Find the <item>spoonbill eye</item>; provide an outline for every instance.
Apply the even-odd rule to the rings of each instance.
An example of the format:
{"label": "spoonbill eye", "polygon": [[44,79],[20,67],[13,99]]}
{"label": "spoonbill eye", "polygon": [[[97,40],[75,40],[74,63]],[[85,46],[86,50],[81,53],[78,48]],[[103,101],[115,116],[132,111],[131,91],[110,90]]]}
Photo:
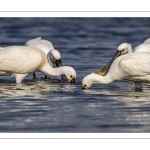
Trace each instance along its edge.
{"label": "spoonbill eye", "polygon": [[70,77],[71,78],[73,78],[72,74]]}
{"label": "spoonbill eye", "polygon": [[124,48],[121,53],[124,54],[125,52]]}
{"label": "spoonbill eye", "polygon": [[84,88],[88,85],[84,84]]}

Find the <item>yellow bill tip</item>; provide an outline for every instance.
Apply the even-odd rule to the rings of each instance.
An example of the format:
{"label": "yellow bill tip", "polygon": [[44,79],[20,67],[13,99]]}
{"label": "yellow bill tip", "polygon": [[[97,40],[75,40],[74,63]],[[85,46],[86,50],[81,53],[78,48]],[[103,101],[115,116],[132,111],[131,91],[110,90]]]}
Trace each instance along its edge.
{"label": "yellow bill tip", "polygon": [[106,75],[106,71],[99,71],[97,74],[101,76],[105,76]]}

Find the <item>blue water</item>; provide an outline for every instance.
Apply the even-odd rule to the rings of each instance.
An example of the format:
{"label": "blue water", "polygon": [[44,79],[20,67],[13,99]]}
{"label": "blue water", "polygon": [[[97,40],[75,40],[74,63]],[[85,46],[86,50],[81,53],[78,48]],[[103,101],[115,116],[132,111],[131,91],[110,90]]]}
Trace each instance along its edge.
{"label": "blue water", "polygon": [[95,132],[99,133],[106,132],[112,133],[131,132],[150,132],[150,84],[144,84],[143,91],[141,92],[135,92],[133,82],[121,81],[115,82],[109,85],[102,86],[98,85],[93,85],[90,90],[82,90],[81,83],[83,77],[92,72],[96,72],[104,66],[110,59],[116,51],[118,45],[124,42],[132,43],[133,48],[150,37],[150,18],[0,18],[0,47],[16,45],[23,45],[27,40],[38,37],[51,41],[56,49],[61,53],[63,65],[71,66],[77,71],[77,77],[76,84],[60,83],[61,77],[51,77],[47,80],[44,80],[44,75],[41,73],[37,73],[38,78],[36,81],[32,80],[32,74],[26,77],[22,84],[16,84],[14,78],[8,76],[0,77],[0,132],[7,133],[22,132],[33,133],[48,132],[46,133],[57,132],[87,133]]}

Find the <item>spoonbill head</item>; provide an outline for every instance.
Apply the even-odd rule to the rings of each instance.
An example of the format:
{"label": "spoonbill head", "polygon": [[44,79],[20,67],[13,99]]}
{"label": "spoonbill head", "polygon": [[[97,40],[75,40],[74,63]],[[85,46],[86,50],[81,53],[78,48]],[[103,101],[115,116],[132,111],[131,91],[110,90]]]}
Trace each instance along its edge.
{"label": "spoonbill head", "polygon": [[131,44],[125,43],[123,43],[119,45],[117,49],[117,51],[119,51],[121,56],[122,55],[129,53],[132,53],[133,51],[132,52],[132,48]]}
{"label": "spoonbill head", "polygon": [[55,64],[57,67],[62,66],[61,56],[59,52],[57,50],[53,49],[51,50],[47,53],[47,57],[50,65],[51,65],[53,68]]}
{"label": "spoonbill head", "polygon": [[57,70],[59,68],[59,72],[61,72],[59,74],[64,77],[66,77],[70,83],[75,83],[75,80],[77,76],[76,72],[72,67],[68,66],[59,66],[61,67],[55,68]]}
{"label": "spoonbill head", "polygon": [[[99,75],[95,73],[92,73],[88,75],[83,78],[82,83],[82,88],[85,89],[89,89],[90,88],[92,84],[98,84],[97,79],[99,79]],[[102,77],[102,76],[101,75],[101,77]]]}

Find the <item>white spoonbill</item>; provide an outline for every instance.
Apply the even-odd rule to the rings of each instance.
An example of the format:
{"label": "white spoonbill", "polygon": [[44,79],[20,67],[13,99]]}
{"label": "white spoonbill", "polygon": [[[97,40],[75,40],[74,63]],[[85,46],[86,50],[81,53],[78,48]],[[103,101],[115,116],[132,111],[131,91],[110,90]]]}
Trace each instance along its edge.
{"label": "white spoonbill", "polygon": [[105,76],[101,76],[97,74],[93,73],[88,75],[83,78],[82,82],[82,86],[84,89],[91,88],[89,87],[93,84],[109,84],[115,81],[122,80],[124,79],[134,81],[136,89],[141,89],[142,87],[142,82],[145,82],[150,81],[150,53],[146,52],[142,52],[144,53],[132,53],[120,56],[114,60],[108,72]]}
{"label": "white spoonbill", "polygon": [[[48,60],[51,67],[54,67],[56,65],[57,67],[62,66],[61,56],[58,50],[54,49],[54,47],[51,42],[50,42],[47,40],[41,39],[41,37],[37,37],[39,38],[32,39],[26,42],[25,45],[26,46],[35,47],[41,49],[46,55]],[[34,78],[36,78],[35,73],[33,75]],[[47,76],[44,77],[47,78]]]}
{"label": "white spoonbill", "polygon": [[76,75],[76,74],[75,70],[71,67],[67,66],[63,66],[56,68],[52,68],[50,65],[44,52],[39,49],[34,47],[22,46],[9,46],[11,47],[6,47],[0,50],[0,76],[4,76],[8,75],[13,76],[16,78],[16,83],[21,83],[24,78],[29,74],[36,72],[34,71],[39,71],[45,74],[46,75],[54,76],[58,76],[65,75],[69,82],[75,81]]}
{"label": "white spoonbill", "polygon": [[134,53],[149,52],[150,52],[150,38],[148,38],[148,39],[144,41],[145,42],[139,45],[133,49],[132,48],[131,44],[125,43],[120,44],[117,49],[117,51],[114,56],[108,63],[106,66],[105,66],[99,71],[98,72],[99,75],[104,76],[106,75],[111,65],[116,58],[122,55],[129,54],[134,52]]}

